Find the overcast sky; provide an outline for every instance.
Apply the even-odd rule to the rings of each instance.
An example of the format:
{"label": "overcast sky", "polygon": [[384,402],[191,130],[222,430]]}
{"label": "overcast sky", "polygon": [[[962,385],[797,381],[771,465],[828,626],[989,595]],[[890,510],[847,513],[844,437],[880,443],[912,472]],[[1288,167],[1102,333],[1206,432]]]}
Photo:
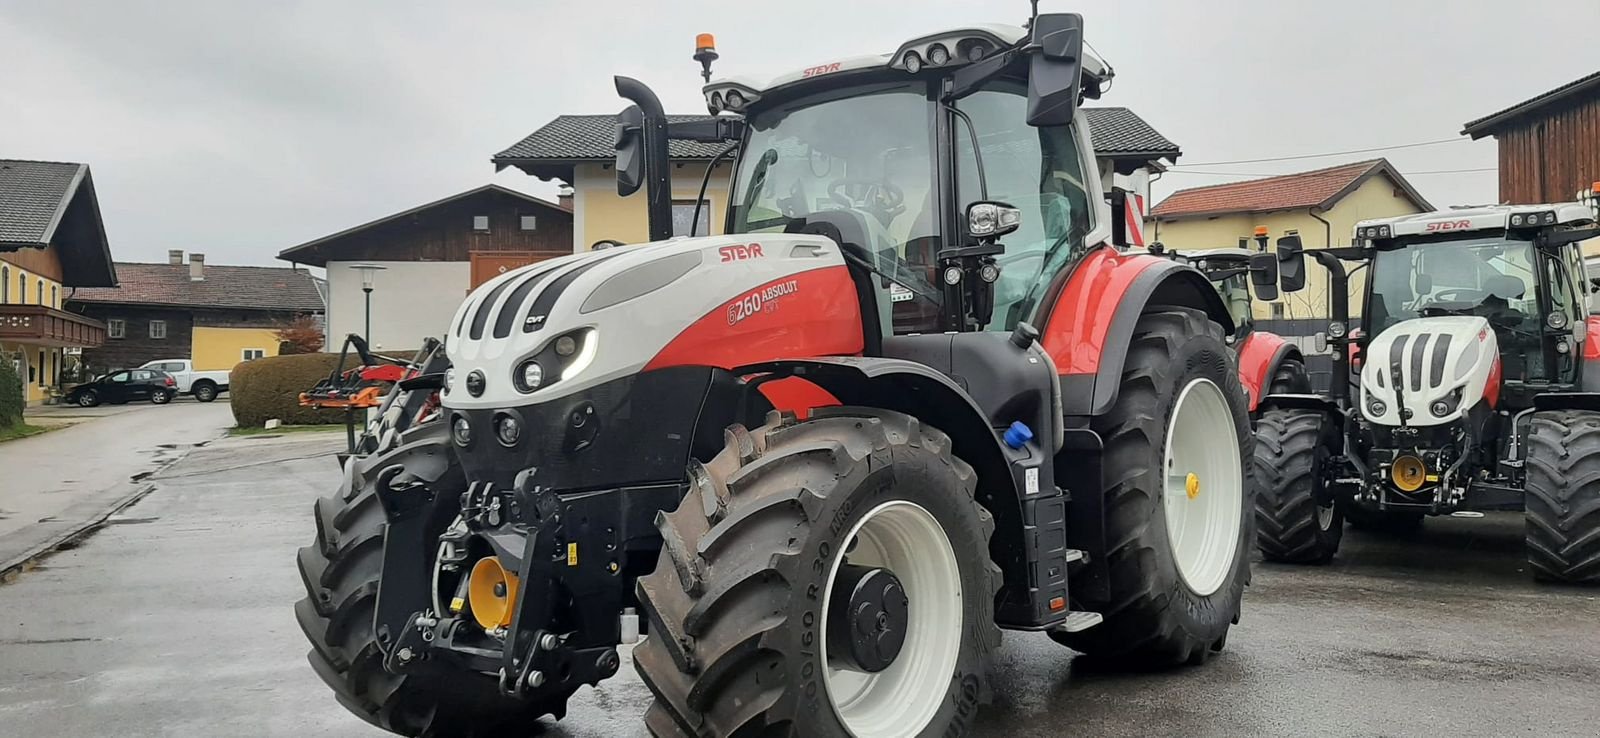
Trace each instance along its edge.
{"label": "overcast sky", "polygon": [[[169,247],[205,252],[213,263],[272,264],[280,249],[490,181],[552,197],[555,186],[512,170],[495,175],[488,158],[560,113],[611,113],[623,107],[609,83],[612,74],[635,75],[655,87],[670,112],[704,112],[692,50],[695,32],[717,34],[720,73],[776,73],[850,55],[885,52],[924,32],[978,22],[1021,23],[1028,2],[809,0],[802,2],[404,2],[384,0],[261,3],[218,0],[0,0],[0,157],[89,162],[115,256],[122,261],[159,261]],[[1066,3],[1044,0],[1042,10],[1084,12],[1089,42],[1117,68],[1116,86],[1101,104],[1131,107],[1184,150],[1178,171],[1281,174],[1383,154],[1406,173],[1494,167],[1495,145],[1458,136],[1462,124],[1600,68],[1600,0],[1287,2],[1283,0]],[[1495,174],[1416,174],[1411,182],[1437,206],[1495,200]],[[1288,162],[1205,164],[1406,144],[1460,138],[1442,145]],[[1157,199],[1177,188],[1241,178],[1172,172],[1156,185]]]}

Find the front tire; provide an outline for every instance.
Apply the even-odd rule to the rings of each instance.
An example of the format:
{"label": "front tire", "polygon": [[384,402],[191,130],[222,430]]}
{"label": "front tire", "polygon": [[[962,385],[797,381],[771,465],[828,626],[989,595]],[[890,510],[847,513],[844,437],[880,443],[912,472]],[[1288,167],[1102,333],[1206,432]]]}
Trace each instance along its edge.
{"label": "front tire", "polygon": [[1245,396],[1220,327],[1196,310],[1172,309],[1141,316],[1126,360],[1119,397],[1110,412],[1092,422],[1105,444],[1103,468],[1107,539],[1114,545],[1105,558],[1110,572],[1111,601],[1103,608],[1104,623],[1076,633],[1051,632],[1054,640],[1118,667],[1149,668],[1200,663],[1224,646],[1229,626],[1238,621],[1243,590],[1249,580],[1250,511],[1254,494],[1246,463],[1251,442]]}
{"label": "front tire", "polygon": [[[635,649],[635,667],[656,698],[645,721],[656,736],[940,736],[966,734],[987,691],[987,671],[1000,634],[993,621],[993,601],[1002,577],[987,555],[994,520],[974,499],[976,475],[950,451],[950,438],[907,415],[861,408],[825,408],[803,423],[775,415],[754,432],[737,425],[726,431],[727,448],[708,464],[691,468],[692,489],[675,512],[657,514],[664,545],[655,572],[639,580],[636,591],[650,623],[650,636]],[[903,585],[899,617],[887,607],[870,636],[882,642],[898,622],[903,640],[880,671],[847,663],[850,620],[834,621],[847,571],[890,571]]]}
{"label": "front tire", "polygon": [[91,408],[98,406],[100,403],[98,393],[93,389],[82,392],[77,398],[77,403],[80,407]]}
{"label": "front tire", "polygon": [[1326,413],[1312,410],[1272,409],[1262,415],[1256,429],[1255,473],[1261,481],[1255,512],[1258,546],[1266,561],[1300,564],[1326,564],[1334,558],[1342,539],[1344,508],[1326,494],[1324,476],[1330,455],[1333,428]]}
{"label": "front tire", "polygon": [[1536,580],[1583,585],[1600,585],[1600,413],[1576,410],[1535,413],[1531,419],[1528,441],[1525,510],[1525,538],[1527,554]]}

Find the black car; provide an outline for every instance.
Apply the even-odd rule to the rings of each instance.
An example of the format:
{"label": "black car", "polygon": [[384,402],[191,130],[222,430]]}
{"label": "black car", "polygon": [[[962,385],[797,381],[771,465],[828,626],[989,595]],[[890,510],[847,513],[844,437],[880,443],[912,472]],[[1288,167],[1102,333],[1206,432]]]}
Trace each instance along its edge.
{"label": "black car", "polygon": [[118,370],[90,382],[77,386],[67,393],[66,402],[84,407],[93,407],[102,403],[121,404],[136,400],[148,400],[156,404],[167,404],[177,393],[177,384],[175,379],[165,372],[147,369]]}

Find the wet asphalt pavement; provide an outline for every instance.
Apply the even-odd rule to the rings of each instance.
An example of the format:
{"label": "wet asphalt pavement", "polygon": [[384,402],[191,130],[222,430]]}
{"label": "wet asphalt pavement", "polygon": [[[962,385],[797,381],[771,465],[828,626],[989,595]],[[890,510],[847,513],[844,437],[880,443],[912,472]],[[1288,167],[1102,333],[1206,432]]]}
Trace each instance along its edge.
{"label": "wet asphalt pavement", "polygon": [[[1313,569],[1260,565],[1226,652],[1202,667],[1161,674],[1103,674],[1076,665],[1071,652],[1036,634],[1007,633],[994,677],[997,702],[979,714],[979,736],[1299,736],[1592,736],[1600,733],[1600,592],[1534,586],[1522,562],[1520,518],[1502,515],[1481,520],[1431,519],[1420,539],[1405,543],[1349,531],[1338,563]],[[159,488],[76,548],[56,555],[0,589],[0,734],[9,736],[162,735],[378,736],[379,732],[343,711],[305,663],[306,646],[290,612],[301,591],[293,551],[311,539],[310,500],[334,487],[337,471],[331,458],[293,459],[337,450],[339,436],[229,439],[199,450],[154,478]],[[616,679],[575,696],[567,721],[545,723],[547,736],[638,736],[648,694],[627,666]]]}

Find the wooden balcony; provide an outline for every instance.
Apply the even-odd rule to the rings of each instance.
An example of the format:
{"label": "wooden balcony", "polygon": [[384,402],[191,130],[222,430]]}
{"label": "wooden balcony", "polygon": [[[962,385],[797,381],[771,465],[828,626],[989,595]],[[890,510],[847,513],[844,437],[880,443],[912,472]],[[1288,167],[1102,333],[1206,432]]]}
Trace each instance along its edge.
{"label": "wooden balcony", "polygon": [[51,347],[95,348],[102,345],[106,338],[106,326],[101,322],[79,315],[39,305],[0,304],[0,341],[12,342]]}

